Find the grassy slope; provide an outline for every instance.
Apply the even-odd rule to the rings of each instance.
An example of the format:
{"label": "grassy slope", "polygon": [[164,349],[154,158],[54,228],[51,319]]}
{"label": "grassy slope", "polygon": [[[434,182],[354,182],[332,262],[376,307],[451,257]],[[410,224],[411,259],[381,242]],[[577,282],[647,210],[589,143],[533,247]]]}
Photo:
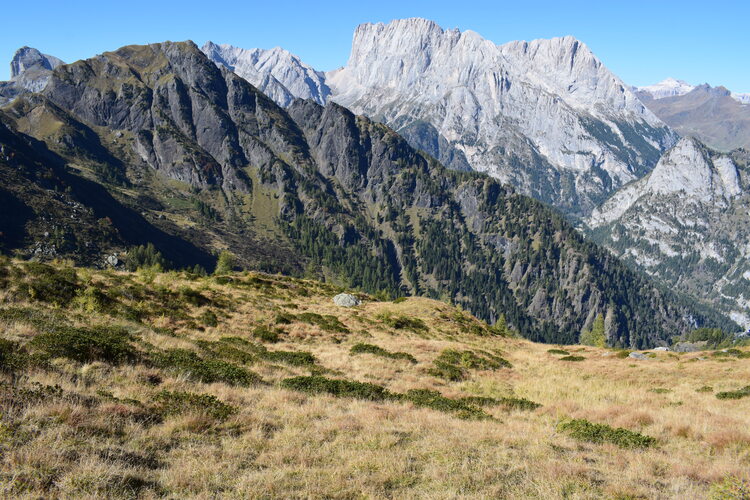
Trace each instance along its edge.
{"label": "grassy slope", "polygon": [[[655,353],[656,358],[642,361],[618,357],[614,352],[586,347],[560,347],[585,360],[566,363],[546,345],[492,335],[485,325],[441,302],[416,297],[397,303],[366,300],[360,308],[340,309],[329,300],[338,290],[320,283],[252,273],[234,276],[231,283],[219,284],[216,278],[192,278],[184,274],[116,273],[78,269],[75,298],[25,292],[30,284],[45,283],[47,271],[16,262],[0,264],[0,337],[19,343],[30,356],[23,368],[10,369],[7,355],[2,363],[0,438],[0,490],[6,496],[206,497],[223,496],[243,498],[294,497],[454,497],[621,498],[646,497],[701,498],[726,486],[727,477],[750,481],[750,398],[717,400],[716,392],[742,388],[750,378],[750,359],[704,354]],[[235,335],[259,345],[252,334],[260,326],[279,334],[280,342],[264,345],[270,351],[305,351],[315,355],[316,364],[296,366],[269,356],[248,355],[246,364],[224,357],[237,367],[257,373],[264,382],[247,386],[197,382],[189,372],[160,367],[155,360],[168,349],[185,348],[211,359],[196,343]],[[481,407],[492,419],[465,419],[405,400],[374,401],[309,394],[280,388],[282,379],[312,374],[382,385],[395,394],[414,389],[433,389],[454,400],[467,396],[527,398],[544,406],[531,411],[513,410],[502,405]],[[68,322],[70,327],[119,325],[131,334],[136,357],[119,364],[98,360],[83,362],[49,356],[32,340]],[[626,428],[658,439],[657,445],[644,449],[579,441],[557,427],[569,417]],[[482,370],[464,366],[465,379],[452,382],[429,374],[435,360],[446,349],[475,352],[479,357],[503,356],[513,367]],[[214,395],[235,410],[214,402],[165,406],[157,395],[164,390]],[[410,353],[418,362],[348,352],[357,343],[374,344],[388,351]],[[387,326],[402,318],[423,320],[406,330]],[[335,316],[347,331],[330,318],[301,320],[308,312]],[[58,305],[31,299],[30,295],[59,301]],[[36,382],[63,390],[40,389]],[[24,305],[36,312],[17,313]]]}

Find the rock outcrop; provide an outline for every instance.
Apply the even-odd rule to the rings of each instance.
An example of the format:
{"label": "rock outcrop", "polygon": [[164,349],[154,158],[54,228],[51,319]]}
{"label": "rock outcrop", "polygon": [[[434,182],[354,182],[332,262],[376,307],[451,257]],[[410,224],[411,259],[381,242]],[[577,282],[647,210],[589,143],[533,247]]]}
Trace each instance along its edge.
{"label": "rock outcrop", "polygon": [[17,50],[10,64],[11,70],[11,80],[6,82],[0,82],[0,105],[15,99],[19,95],[28,92],[39,92],[45,87],[53,69],[65,63],[52,55],[42,54],[39,50],[28,47],[23,47]]}

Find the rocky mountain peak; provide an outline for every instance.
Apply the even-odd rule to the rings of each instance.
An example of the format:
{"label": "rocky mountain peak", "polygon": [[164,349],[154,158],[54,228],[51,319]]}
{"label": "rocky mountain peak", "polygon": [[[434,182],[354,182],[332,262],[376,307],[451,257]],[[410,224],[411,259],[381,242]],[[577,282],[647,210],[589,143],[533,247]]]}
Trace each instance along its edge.
{"label": "rocky mountain peak", "polygon": [[220,45],[209,41],[201,49],[212,61],[226,67],[256,87],[282,106],[289,106],[295,98],[311,99],[320,104],[325,104],[331,92],[325,81],[325,75],[300,60],[297,56],[279,47],[268,49],[244,49],[225,44]]}
{"label": "rocky mountain peak", "polygon": [[38,49],[25,46],[17,50],[10,64],[11,72],[11,78],[15,78],[30,70],[52,70],[58,66],[65,63],[56,57],[41,53]]}

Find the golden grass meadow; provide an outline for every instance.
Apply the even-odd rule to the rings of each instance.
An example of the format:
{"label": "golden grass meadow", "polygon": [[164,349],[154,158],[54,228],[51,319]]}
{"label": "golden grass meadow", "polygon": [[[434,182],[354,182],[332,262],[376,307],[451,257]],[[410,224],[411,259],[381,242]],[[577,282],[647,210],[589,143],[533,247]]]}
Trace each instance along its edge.
{"label": "golden grass meadow", "polygon": [[5,498],[582,498],[750,498],[750,358],[743,349],[689,353],[647,352],[647,360],[630,359],[625,352],[590,347],[535,344],[488,325],[447,304],[419,297],[382,302],[361,293],[362,305],[349,308],[336,306],[331,298],[342,290],[319,282],[249,272],[207,277],[181,272],[140,271],[132,273],[74,268],[63,262],[42,264],[3,259],[0,263],[0,401],[0,490]]}

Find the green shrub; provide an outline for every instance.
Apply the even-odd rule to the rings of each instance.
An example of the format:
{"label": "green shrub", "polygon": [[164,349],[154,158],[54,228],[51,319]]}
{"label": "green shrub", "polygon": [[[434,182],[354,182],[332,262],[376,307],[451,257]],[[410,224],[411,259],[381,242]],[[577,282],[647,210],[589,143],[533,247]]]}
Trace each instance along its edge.
{"label": "green shrub", "polygon": [[428,328],[424,321],[418,318],[411,318],[401,315],[383,314],[377,317],[390,327],[399,330],[408,330],[417,333],[427,332]]}
{"label": "green shrub", "polygon": [[4,339],[0,339],[0,372],[11,373],[15,373],[21,370],[26,366],[27,358],[26,354],[17,343]]}
{"label": "green shrub", "polygon": [[542,406],[542,405],[524,398],[504,397],[497,399],[489,397],[477,396],[468,396],[460,399],[460,401],[477,406],[502,406],[510,410],[522,410],[529,411],[534,410]]}
{"label": "green shrub", "polygon": [[290,313],[283,312],[276,315],[275,322],[278,325],[286,325],[290,324],[295,321],[295,317],[294,315]]}
{"label": "green shrub", "polygon": [[48,357],[65,357],[79,362],[104,361],[116,364],[127,361],[134,361],[137,357],[137,352],[131,343],[132,335],[126,330],[120,327],[104,326],[85,328],[78,328],[67,326],[62,326],[50,331],[36,336],[28,345],[35,350],[39,350]]}
{"label": "green shrub", "polygon": [[417,364],[417,361],[411,354],[403,352],[391,352],[375,345],[364,343],[358,343],[353,346],[350,351],[351,354],[357,354],[366,353],[392,359],[403,359],[408,361],[413,364]]}
{"label": "green shrub", "polygon": [[172,392],[164,390],[155,395],[153,399],[156,404],[156,411],[163,415],[176,415],[193,412],[204,414],[219,421],[224,421],[239,410],[235,407],[227,404],[221,401],[213,395],[205,394],[198,394],[186,392]]}
{"label": "green shrub", "polygon": [[562,361],[573,362],[579,362],[585,360],[586,358],[582,356],[574,355],[568,355],[570,356],[565,356],[558,359]]}
{"label": "green shrub", "polygon": [[697,389],[696,388],[696,392],[703,393],[713,392],[713,387],[709,386],[703,386]]}
{"label": "green shrub", "polygon": [[750,396],[750,386],[746,386],[742,388],[734,391],[726,391],[720,392],[716,394],[716,398],[721,399],[739,399]]}
{"label": "green shrub", "polygon": [[256,374],[230,363],[214,359],[202,359],[195,352],[183,349],[172,349],[152,354],[152,362],[157,366],[163,369],[187,374],[194,379],[205,383],[222,382],[232,385],[246,386],[261,383],[261,378]]}
{"label": "green shrub", "polygon": [[178,293],[179,300],[192,306],[200,307],[205,305],[210,304],[211,301],[197,290],[191,288],[187,286],[183,286],[179,288]]}
{"label": "green shrub", "polygon": [[603,443],[608,442],[623,448],[632,448],[649,447],[654,445],[658,442],[655,438],[648,436],[622,428],[614,428],[605,424],[596,424],[584,419],[572,419],[561,422],[558,426],[558,430],[568,433],[572,438],[595,443]]}
{"label": "green shrub", "polygon": [[466,376],[466,372],[462,369],[454,365],[436,360],[433,363],[433,367],[427,371],[430,375],[450,381],[462,381]]}
{"label": "green shrub", "polygon": [[743,351],[739,349],[734,348],[730,348],[722,351],[717,351],[712,354],[715,357],[733,357],[743,359],[750,358],[750,351]]}
{"label": "green shrub", "polygon": [[399,304],[405,302],[407,299],[407,297],[405,297],[401,296],[403,297],[398,297],[392,301],[395,304]]}
{"label": "green shrub", "polygon": [[380,401],[394,399],[395,396],[386,389],[384,387],[369,383],[365,383],[340,379],[332,379],[321,376],[299,376],[285,379],[281,382],[281,386],[285,388],[313,394],[325,393],[338,397],[348,397],[376,401]]}
{"label": "green shrub", "polygon": [[308,352],[302,351],[268,351],[264,357],[270,361],[284,363],[293,366],[307,366],[314,365],[317,361],[314,355]]}
{"label": "green shrub", "polygon": [[626,350],[618,350],[615,355],[615,357],[620,359],[624,359],[628,358],[631,352],[632,351]]}
{"label": "green shrub", "polygon": [[713,484],[711,488],[711,494],[709,498],[712,500],[745,500],[750,499],[750,481],[740,479],[733,477],[728,477],[721,482]]}
{"label": "green shrub", "polygon": [[308,366],[316,364],[317,360],[311,353],[303,351],[270,351],[265,346],[253,343],[238,337],[223,337],[220,342],[231,344],[251,353],[259,358],[274,362],[279,362],[295,366]]}
{"label": "green shrub", "polygon": [[203,324],[209,327],[217,327],[219,323],[216,315],[212,310],[207,310],[199,317]]}
{"label": "green shrub", "polygon": [[447,349],[440,354],[437,360],[456,365],[459,365],[468,369],[487,370],[493,370],[501,368],[509,368],[513,366],[504,359],[487,352],[478,353],[470,351],[459,351]]}
{"label": "green shrub", "polygon": [[326,331],[338,333],[348,333],[349,331],[347,327],[341,323],[337,317],[330,315],[321,315],[316,313],[306,312],[296,316],[296,320],[315,325]]}
{"label": "green shrub", "polygon": [[245,351],[222,342],[214,342],[199,340],[194,343],[204,351],[208,353],[212,357],[228,360],[245,364],[253,364],[256,360],[256,356]]}
{"label": "green shrub", "polygon": [[547,350],[548,353],[558,355],[567,355],[571,354],[567,351],[560,349],[559,349],[553,348],[555,349],[551,349]]}
{"label": "green shrub", "polygon": [[258,326],[253,330],[252,335],[256,338],[264,342],[273,343],[279,342],[280,338],[278,332],[270,330],[270,329],[264,326]]}
{"label": "green shrub", "polygon": [[499,398],[499,404],[503,406],[507,409],[517,410],[532,411],[542,406],[541,404],[532,401],[524,398],[507,397]]}
{"label": "green shrub", "polygon": [[68,305],[76,296],[80,287],[75,269],[69,268],[58,269],[50,265],[34,262],[28,262],[23,266],[27,280],[19,286],[19,292],[22,297],[32,300],[50,303],[63,307]]}
{"label": "green shrub", "polygon": [[415,406],[430,408],[438,411],[451,413],[455,414],[458,418],[467,419],[485,419],[491,417],[481,409],[471,404],[461,400],[455,400],[442,396],[439,392],[426,389],[413,389],[406,392],[402,397],[403,399],[412,402]]}
{"label": "green shrub", "polygon": [[653,388],[648,390],[651,392],[658,394],[664,394],[672,392],[671,389],[663,388]]}

